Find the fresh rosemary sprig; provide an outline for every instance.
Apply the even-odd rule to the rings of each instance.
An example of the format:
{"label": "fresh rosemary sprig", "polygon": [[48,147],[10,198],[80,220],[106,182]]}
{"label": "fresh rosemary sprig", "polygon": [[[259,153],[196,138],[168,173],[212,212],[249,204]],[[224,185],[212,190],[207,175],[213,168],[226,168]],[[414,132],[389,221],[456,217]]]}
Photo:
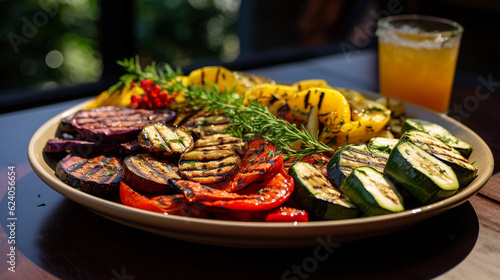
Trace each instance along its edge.
{"label": "fresh rosemary sprig", "polygon": [[[222,110],[231,116],[238,112],[243,105],[243,97],[238,94],[234,88],[223,92],[218,89],[215,83],[209,82],[204,82],[213,87],[203,87],[196,85],[184,85],[180,82],[175,82],[184,86],[183,97],[186,98],[186,102],[195,110],[203,110],[211,112],[218,110]],[[175,84],[171,85],[175,87]]]}
{"label": "fresh rosemary sprig", "polygon": [[[233,120],[227,130],[228,133],[234,136],[242,138],[259,136],[275,145],[281,151],[285,158],[289,158],[295,156],[299,159],[313,154],[333,151],[335,150],[318,140],[317,136],[311,134],[306,128],[299,129],[296,125],[280,119],[269,112],[267,106],[261,105],[257,102],[252,100],[248,100],[248,106],[243,106],[243,97],[239,96],[234,89],[222,92],[214,86],[210,88],[195,86],[190,86],[190,89],[185,92],[184,96],[189,104],[195,108],[209,111],[222,110]],[[299,150],[291,149],[290,144],[301,139],[303,149]]]}
{"label": "fresh rosemary sprig", "polygon": [[[244,137],[253,137],[258,135],[272,143],[283,153],[286,158],[298,155],[298,159],[317,153],[330,152],[335,152],[332,148],[318,140],[317,136],[313,135],[302,126],[300,130],[297,126],[279,118],[270,113],[267,106],[261,105],[255,101],[249,100],[249,106],[242,106],[237,114],[232,115],[233,120],[230,125],[228,131],[235,136]],[[291,149],[290,145],[298,140],[302,140],[302,150]]]}
{"label": "fresh rosemary sprig", "polygon": [[139,57],[137,56],[134,58],[126,59],[126,58],[122,61],[117,61],[118,65],[122,66],[127,73],[121,76],[118,82],[110,87],[107,91],[109,95],[125,86],[130,86],[134,82],[148,79],[152,80],[154,84],[162,85],[166,85],[173,79],[178,76],[184,75],[179,68],[174,71],[168,64],[161,64],[161,66],[157,66],[156,62],[154,61],[149,65],[142,69],[139,62]]}

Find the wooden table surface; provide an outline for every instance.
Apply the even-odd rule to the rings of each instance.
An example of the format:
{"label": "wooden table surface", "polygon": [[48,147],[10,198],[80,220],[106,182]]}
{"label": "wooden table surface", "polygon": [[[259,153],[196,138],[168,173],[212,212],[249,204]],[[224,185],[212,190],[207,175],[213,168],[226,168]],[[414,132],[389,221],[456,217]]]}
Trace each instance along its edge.
{"label": "wooden table surface", "polygon": [[[196,244],[159,236],[109,221],[62,196],[43,183],[32,170],[26,157],[28,141],[36,129],[54,115],[82,101],[76,100],[0,115],[1,136],[0,184],[0,279],[240,279],[486,279],[500,279],[500,176],[498,172],[500,153],[499,129],[494,129],[494,122],[499,120],[500,94],[483,90],[479,96],[478,89],[483,81],[479,76],[477,87],[455,85],[452,104],[466,104],[469,110],[449,112],[475,131],[488,143],[496,159],[495,174],[481,190],[467,202],[451,210],[405,230],[360,241],[345,243],[330,249],[326,258],[313,261],[316,248],[280,249],[239,249]],[[323,78],[333,85],[376,91],[376,54],[371,52],[345,54],[256,70],[251,72],[268,76],[282,82],[289,82],[309,78]],[[9,166],[16,166],[16,225],[14,239],[8,224],[7,173]],[[9,241],[15,239],[15,272],[9,271],[10,248]],[[476,104],[471,102],[471,96],[484,98]]]}

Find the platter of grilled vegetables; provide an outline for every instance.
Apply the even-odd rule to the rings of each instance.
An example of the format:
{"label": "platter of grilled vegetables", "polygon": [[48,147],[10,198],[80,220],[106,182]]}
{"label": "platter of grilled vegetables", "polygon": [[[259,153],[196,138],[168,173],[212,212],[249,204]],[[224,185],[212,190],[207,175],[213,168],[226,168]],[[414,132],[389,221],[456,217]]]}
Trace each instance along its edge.
{"label": "platter of grilled vegetables", "polygon": [[[92,100],[63,112],[49,121],[36,132],[29,145],[28,155],[33,168],[43,181],[63,195],[112,220],[166,236],[192,241],[219,245],[273,247],[312,245],[318,236],[327,236],[336,242],[341,242],[381,234],[414,224],[461,204],[480,189],[491,175],[493,168],[491,151],[481,138],[468,128],[446,116],[409,104],[387,99],[375,94],[333,87],[323,80],[303,80],[291,85],[281,85],[269,79],[218,67],[199,68],[186,76],[170,68],[160,69],[154,65],[142,69],[135,59],[120,62],[129,72],[115,85]],[[257,240],[248,238],[253,234],[261,237]]]}

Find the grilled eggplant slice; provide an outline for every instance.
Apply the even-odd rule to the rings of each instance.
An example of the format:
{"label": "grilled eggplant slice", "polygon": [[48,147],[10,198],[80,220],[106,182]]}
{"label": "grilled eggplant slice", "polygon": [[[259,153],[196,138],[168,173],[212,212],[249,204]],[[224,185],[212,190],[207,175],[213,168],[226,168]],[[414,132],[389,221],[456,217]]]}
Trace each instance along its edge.
{"label": "grilled eggplant slice", "polygon": [[89,155],[104,154],[109,155],[130,154],[136,152],[139,148],[138,142],[135,140],[130,142],[124,143],[115,143],[93,142],[82,140],[72,140],[56,138],[48,140],[44,148],[44,152],[49,153],[57,153],[65,151],[70,151],[84,156]]}
{"label": "grilled eggplant slice", "polygon": [[225,130],[229,125],[231,118],[227,116],[223,115],[211,115],[209,116],[195,117],[186,122],[182,127],[186,130],[195,133],[201,137],[208,135],[212,135],[217,134],[224,133]]}
{"label": "grilled eggplant slice", "polygon": [[67,116],[61,119],[58,129],[58,132],[62,134],[62,133],[73,134],[77,134],[77,132],[75,128],[72,124],[73,115],[69,116]]}
{"label": "grilled eggplant slice", "polygon": [[128,185],[133,186],[135,190],[143,192],[168,194],[175,192],[168,183],[169,179],[175,180],[182,179],[178,173],[178,168],[177,163],[172,163],[163,159],[159,159],[148,153],[144,153],[127,157],[123,163],[123,179]]}
{"label": "grilled eggplant slice", "polygon": [[189,180],[212,187],[219,188],[223,188],[229,181],[241,168],[241,161],[238,155],[233,150],[221,150],[199,151],[195,150],[181,155],[179,163],[179,172],[181,176]]}
{"label": "grilled eggplant slice", "polygon": [[205,136],[197,140],[194,145],[194,149],[202,151],[217,150],[232,150],[240,155],[244,155],[248,147],[248,145],[246,141],[240,138],[234,137],[227,134],[213,134],[215,135]]}
{"label": "grilled eggplant slice", "polygon": [[145,150],[151,153],[163,156],[170,156],[177,155],[191,151],[194,146],[194,141],[191,135],[183,129],[178,127],[177,128],[158,123],[154,124],[145,125],[138,137],[139,145]]}
{"label": "grilled eggplant slice", "polygon": [[175,116],[175,112],[169,109],[162,109],[152,110],[121,107],[106,106],[93,109],[78,111],[71,120],[71,123],[82,137],[86,140],[96,142],[126,142],[135,139],[143,126],[147,124],[160,122],[165,124]]}
{"label": "grilled eggplant slice", "polygon": [[121,159],[114,157],[107,157],[102,155],[92,158],[85,158],[69,154],[56,165],[56,176],[69,185],[84,192],[94,195],[101,196],[106,196],[118,192],[120,180],[121,180],[122,166]]}

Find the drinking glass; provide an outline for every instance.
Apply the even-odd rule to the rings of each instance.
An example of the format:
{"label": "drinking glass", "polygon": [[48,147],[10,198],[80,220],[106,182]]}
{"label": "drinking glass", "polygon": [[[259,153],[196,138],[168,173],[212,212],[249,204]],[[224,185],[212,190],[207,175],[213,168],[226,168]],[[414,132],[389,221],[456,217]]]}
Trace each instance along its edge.
{"label": "drinking glass", "polygon": [[379,42],[379,67],[380,91],[382,95],[403,100],[440,112],[444,112],[448,110],[461,38],[463,31],[462,25],[450,20],[436,17],[417,15],[399,15],[385,18],[379,20],[376,34]]}

